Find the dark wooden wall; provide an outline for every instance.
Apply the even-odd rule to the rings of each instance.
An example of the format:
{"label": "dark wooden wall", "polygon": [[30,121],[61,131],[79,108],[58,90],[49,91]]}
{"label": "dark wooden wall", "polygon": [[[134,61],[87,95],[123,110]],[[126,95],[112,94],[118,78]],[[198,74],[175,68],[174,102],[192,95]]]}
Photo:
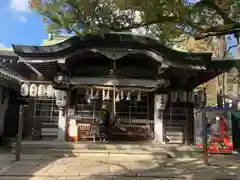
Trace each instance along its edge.
{"label": "dark wooden wall", "polygon": [[18,125],[19,113],[19,109],[20,105],[19,104],[16,100],[19,96],[19,92],[12,90],[9,89],[9,99],[8,108],[5,113],[4,124],[4,131],[3,136],[6,137],[16,137]]}

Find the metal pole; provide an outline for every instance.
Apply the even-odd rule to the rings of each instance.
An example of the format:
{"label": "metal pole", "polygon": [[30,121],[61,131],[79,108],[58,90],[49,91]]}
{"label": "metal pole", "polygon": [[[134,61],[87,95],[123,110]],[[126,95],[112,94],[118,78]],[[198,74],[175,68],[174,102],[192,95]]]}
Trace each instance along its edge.
{"label": "metal pole", "polygon": [[224,103],[223,108],[225,108],[225,89],[226,91],[225,86],[225,73],[223,73],[222,76],[223,80],[222,78],[223,88],[223,105]]}
{"label": "metal pole", "polygon": [[207,145],[208,147],[207,143],[208,139],[208,135],[207,132],[208,134],[207,127],[207,120],[206,111],[203,111],[202,115],[203,125],[203,138],[204,154],[204,164],[208,166],[209,165],[208,160],[208,150],[206,149],[208,149]]}
{"label": "metal pole", "polygon": [[116,114],[116,80],[115,73],[116,65],[115,61],[117,60],[113,60],[113,113],[115,118]]}
{"label": "metal pole", "polygon": [[23,120],[23,115],[24,105],[21,104],[20,106],[19,115],[18,130],[17,136],[16,149],[15,160],[18,161],[20,160],[21,142],[22,138]]}

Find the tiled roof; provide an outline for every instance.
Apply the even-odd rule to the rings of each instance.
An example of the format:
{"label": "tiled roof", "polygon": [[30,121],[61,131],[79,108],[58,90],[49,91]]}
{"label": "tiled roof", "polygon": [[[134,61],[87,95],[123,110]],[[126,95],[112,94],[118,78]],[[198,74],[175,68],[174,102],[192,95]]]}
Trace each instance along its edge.
{"label": "tiled roof", "polygon": [[22,77],[16,72],[10,69],[6,66],[6,63],[12,63],[12,61],[16,61],[17,63],[18,57],[13,51],[10,51],[13,49],[8,48],[10,49],[0,49],[0,74],[7,77],[7,79],[10,79],[19,83],[21,83],[21,82],[26,80],[26,79]]}

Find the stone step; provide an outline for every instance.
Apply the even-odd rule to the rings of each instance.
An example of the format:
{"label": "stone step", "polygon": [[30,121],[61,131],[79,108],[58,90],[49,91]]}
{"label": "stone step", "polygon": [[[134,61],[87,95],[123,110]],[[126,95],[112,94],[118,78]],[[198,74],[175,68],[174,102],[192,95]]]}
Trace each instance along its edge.
{"label": "stone step", "polygon": [[[191,146],[177,146],[171,145],[165,144],[167,145],[145,144],[116,144],[110,143],[112,144],[91,143],[87,142],[75,143],[62,142],[54,141],[30,141],[26,142],[22,142],[21,150],[22,154],[44,154],[54,156],[96,156],[106,156],[104,155],[118,156],[124,154],[126,157],[131,158],[131,156],[157,156],[180,157],[195,157],[203,154]],[[11,146],[12,150],[12,153],[15,153],[16,145],[14,142]]]}
{"label": "stone step", "polygon": [[[57,148],[50,149],[36,148],[32,148],[30,149],[26,147],[22,147],[21,149],[21,153],[24,154],[43,154],[55,156],[107,156],[105,155],[110,156],[121,156],[123,155],[129,158],[130,158],[133,156],[150,156],[148,155],[155,156],[167,156],[167,153],[164,151],[160,151],[152,152],[141,150],[111,150],[87,149],[55,149]],[[15,148],[13,148],[11,153],[15,153]]]}

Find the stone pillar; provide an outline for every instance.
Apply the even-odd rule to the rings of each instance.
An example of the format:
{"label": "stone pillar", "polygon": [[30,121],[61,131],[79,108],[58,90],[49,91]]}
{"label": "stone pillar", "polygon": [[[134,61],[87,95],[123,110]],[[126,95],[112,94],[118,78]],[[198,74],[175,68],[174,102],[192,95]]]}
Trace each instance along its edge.
{"label": "stone pillar", "polygon": [[66,113],[64,112],[64,108],[62,107],[60,107],[59,110],[58,126],[58,131],[57,140],[62,141],[64,141],[66,136],[66,122],[67,124],[66,120],[67,121],[66,117]]}
{"label": "stone pillar", "polygon": [[155,133],[154,143],[161,144],[163,144],[164,143],[163,138],[164,134],[163,123],[163,112],[165,108],[165,104],[167,103],[167,94],[155,94],[154,97],[154,135]]}
{"label": "stone pillar", "polygon": [[58,91],[56,94],[56,103],[59,107],[59,111],[58,126],[58,131],[57,140],[62,141],[64,141],[66,136],[66,129],[67,117],[65,111],[67,103],[67,93],[64,91]]}

